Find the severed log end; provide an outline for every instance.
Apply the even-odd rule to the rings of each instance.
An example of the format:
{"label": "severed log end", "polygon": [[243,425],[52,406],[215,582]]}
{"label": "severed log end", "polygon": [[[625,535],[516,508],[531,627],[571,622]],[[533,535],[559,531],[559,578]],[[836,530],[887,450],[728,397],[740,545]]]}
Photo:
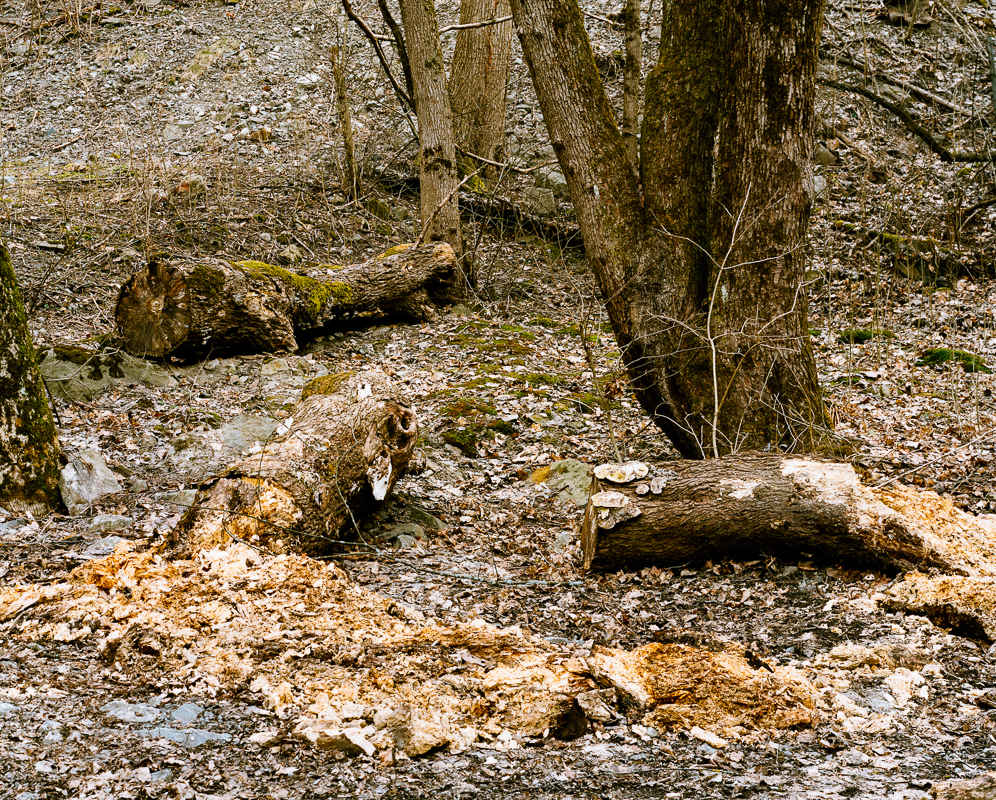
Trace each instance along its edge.
{"label": "severed log end", "polygon": [[334,551],[346,539],[351,537],[360,521],[384,502],[410,462],[418,435],[418,419],[396,385],[381,371],[372,370],[360,373],[343,373],[317,379],[305,387],[301,401],[262,452],[244,457],[202,484],[195,501],[163,546],[174,557],[191,557],[197,550],[223,547],[235,539],[276,552],[291,551],[319,555]]}
{"label": "severed log end", "polygon": [[160,357],[171,353],[187,339],[191,322],[189,290],[183,273],[167,261],[153,258],[144,269],[131,277],[120,289],[115,311],[117,327],[127,352],[142,357]]}

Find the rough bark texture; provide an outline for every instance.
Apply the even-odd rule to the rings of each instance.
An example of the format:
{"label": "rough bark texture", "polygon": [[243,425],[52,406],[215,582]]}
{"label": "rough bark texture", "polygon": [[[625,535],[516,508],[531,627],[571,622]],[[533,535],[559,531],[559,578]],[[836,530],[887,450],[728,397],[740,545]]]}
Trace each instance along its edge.
{"label": "rough bark texture", "polygon": [[[457,146],[469,153],[492,161],[504,135],[507,91],[512,35],[512,22],[508,21],[502,23],[458,30],[450,72],[450,102]],[[471,24],[510,16],[509,0],[461,0],[460,24]]]}
{"label": "rough bark texture", "polygon": [[338,119],[343,136],[344,154],[343,187],[344,191],[349,198],[355,199],[359,191],[359,173],[355,155],[350,107],[343,67],[343,60],[340,47],[333,45],[330,49],[330,57],[336,96],[336,107]]}
{"label": "rough bark texture", "polygon": [[626,0],[623,11],[625,36],[625,61],[623,82],[622,133],[631,166],[636,172],[639,168],[639,113],[641,97],[642,45],[641,16],[641,0]]}
{"label": "rough bark texture", "polygon": [[418,434],[417,417],[396,386],[385,374],[369,370],[363,373],[345,373],[317,379],[306,386],[300,403],[261,452],[245,456],[202,484],[195,501],[166,542],[166,548],[178,557],[187,557],[198,550],[224,546],[237,539],[280,552],[293,551],[316,555],[334,550],[342,538],[353,538],[357,523],[388,496],[410,461]]}
{"label": "rough bark texture", "polygon": [[800,450],[820,450],[829,446],[827,424],[809,340],[802,283],[805,236],[810,206],[808,153],[813,117],[813,91],[822,0],[796,0],[775,4],[752,0],[710,0],[671,3],[664,11],[660,60],[648,78],[640,160],[642,193],[597,71],[576,0],[512,0],[513,15],[551,137],[569,186],[588,254],[638,399],[685,457],[698,458],[777,444]]}
{"label": "rough bark texture", "polygon": [[963,512],[933,492],[918,492],[902,487],[875,489],[862,485],[851,465],[777,455],[749,454],[707,462],[683,461],[653,465],[646,476],[622,485],[594,479],[581,533],[585,569],[604,571],[635,568],[649,564],[679,564],[695,561],[755,556],[761,553],[818,554],[835,560],[903,568],[937,569],[964,575],[996,576],[996,549],[992,542],[993,523]]}
{"label": "rough bark texture", "polygon": [[60,451],[56,430],[43,383],[38,371],[26,315],[6,244],[0,239],[0,507],[15,515],[27,514],[42,515],[59,504],[59,457]]}
{"label": "rough bark texture", "polygon": [[399,246],[363,264],[339,268],[323,268],[306,275],[257,261],[229,262],[213,259],[193,261],[154,260],[121,287],[115,311],[116,322],[126,350],[136,356],[201,355],[210,352],[297,350],[299,338],[333,321],[376,310],[417,320],[431,319],[435,312],[424,287],[451,274],[456,261],[448,244],[440,243],[421,247]]}
{"label": "rough bark texture", "polygon": [[472,276],[467,274],[468,267],[460,263],[463,255],[463,242],[457,191],[459,181],[452,116],[433,0],[403,0],[400,4],[411,70],[420,143],[420,198],[421,220],[427,241],[445,241],[451,246],[462,271],[461,279],[466,289],[472,284]]}

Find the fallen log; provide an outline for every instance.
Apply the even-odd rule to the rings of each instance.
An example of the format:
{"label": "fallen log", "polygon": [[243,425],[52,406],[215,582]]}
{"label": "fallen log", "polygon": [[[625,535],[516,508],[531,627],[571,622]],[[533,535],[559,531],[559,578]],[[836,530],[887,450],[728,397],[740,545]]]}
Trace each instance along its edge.
{"label": "fallen log", "polygon": [[928,569],[973,576],[996,576],[996,550],[992,542],[996,518],[976,518],[931,491],[920,492],[900,486],[877,488],[863,486],[851,465],[779,455],[749,454],[708,461],[682,461],[654,464],[604,465],[596,468],[582,525],[581,538],[585,569],[598,571],[629,570],[652,564],[667,565],[770,554],[813,554],[862,565]]}
{"label": "fallen log", "polygon": [[335,321],[348,319],[360,313],[378,311],[417,321],[432,319],[435,313],[425,287],[444,278],[456,266],[452,250],[445,242],[418,247],[404,244],[361,264],[345,267],[324,266],[305,274],[257,261],[228,262],[218,259],[193,260],[154,258],[121,287],[115,309],[116,326],[126,351],[136,356],[200,356],[206,353],[296,351],[299,338]]}
{"label": "fallen log", "polygon": [[417,417],[393,381],[380,371],[329,375],[309,382],[302,394],[302,400],[261,451],[244,456],[217,475],[203,482],[190,509],[166,538],[164,549],[175,557],[188,557],[200,550],[222,547],[237,539],[274,552],[294,551],[314,555],[327,553],[388,496],[412,457],[418,432]]}

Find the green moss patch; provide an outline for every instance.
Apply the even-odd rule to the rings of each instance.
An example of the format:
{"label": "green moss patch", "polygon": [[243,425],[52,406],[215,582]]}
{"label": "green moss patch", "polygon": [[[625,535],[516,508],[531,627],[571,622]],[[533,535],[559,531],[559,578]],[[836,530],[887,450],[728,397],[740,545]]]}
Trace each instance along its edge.
{"label": "green moss patch", "polygon": [[355,373],[350,372],[344,372],[328,375],[313,379],[306,384],[302,389],[301,402],[314,395],[332,395],[338,392],[342,387]]}
{"label": "green moss patch", "polygon": [[986,366],[981,357],[967,351],[954,349],[940,348],[925,350],[916,362],[916,366],[939,366],[946,363],[953,362],[961,363],[965,373],[977,373],[992,374],[993,370]]}

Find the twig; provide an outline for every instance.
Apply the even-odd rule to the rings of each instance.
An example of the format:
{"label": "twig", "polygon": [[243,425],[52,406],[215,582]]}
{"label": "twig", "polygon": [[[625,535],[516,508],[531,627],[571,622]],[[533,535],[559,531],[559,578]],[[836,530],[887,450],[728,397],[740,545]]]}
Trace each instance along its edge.
{"label": "twig", "polygon": [[846,84],[836,81],[821,78],[819,82],[829,87],[862,95],[895,114],[911,132],[920,137],[934,153],[938,155],[943,162],[989,162],[994,157],[989,153],[953,153],[943,146],[934,135],[913,118],[910,114],[899,106],[863,87]]}
{"label": "twig", "polygon": [[377,37],[369,27],[365,21],[356,14],[352,7],[350,0],[341,0],[342,6],[349,19],[356,24],[372,44],[384,71],[388,79],[399,98],[413,111],[415,110],[414,102],[407,92],[400,86],[390,69],[388,62]]}
{"label": "twig", "polygon": [[489,20],[472,23],[456,24],[444,27],[439,30],[439,35],[452,31],[470,29],[500,24],[512,20],[512,15],[500,18],[493,18]]}

